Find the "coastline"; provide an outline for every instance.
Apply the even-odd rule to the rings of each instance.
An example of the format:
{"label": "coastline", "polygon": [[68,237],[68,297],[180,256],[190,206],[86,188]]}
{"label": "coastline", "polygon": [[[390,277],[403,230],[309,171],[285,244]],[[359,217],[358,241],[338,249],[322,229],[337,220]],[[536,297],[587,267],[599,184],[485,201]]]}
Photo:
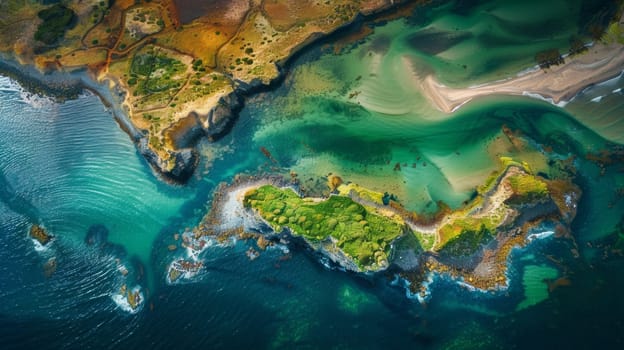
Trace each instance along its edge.
{"label": "coastline", "polygon": [[26,89],[35,93],[51,96],[59,100],[77,98],[80,92],[86,89],[97,95],[105,106],[113,110],[113,116],[119,125],[130,137],[157,177],[171,184],[185,184],[194,173],[200,159],[199,155],[195,147],[199,139],[205,137],[214,142],[229,133],[235,123],[246,99],[257,94],[277,87],[287,77],[289,65],[306,49],[335,35],[341,36],[345,31],[355,30],[380,16],[385,16],[393,9],[406,5],[405,1],[392,1],[372,5],[368,8],[364,8],[350,20],[328,31],[313,32],[301,42],[290,47],[283,57],[274,63],[275,73],[265,80],[256,78],[246,81],[231,75],[227,77],[232,83],[231,90],[222,92],[207,99],[203,97],[189,104],[184,116],[180,117],[163,130],[165,145],[164,149],[156,149],[150,144],[152,132],[133,121],[133,112],[129,102],[130,90],[127,85],[116,76],[107,72],[98,72],[96,68],[87,65],[63,66],[58,63],[46,65],[43,72],[36,67],[34,60],[24,59],[11,52],[7,53],[0,53],[0,74],[5,74],[16,81]]}
{"label": "coastline", "polygon": [[78,98],[81,93],[86,90],[96,95],[106,108],[111,109],[113,117],[119,126],[130,138],[152,169],[155,175],[164,181],[171,184],[183,184],[190,178],[199,160],[199,156],[194,149],[183,149],[178,152],[176,166],[172,170],[165,169],[157,154],[148,147],[147,135],[135,127],[122,109],[122,105],[114,95],[123,96],[123,92],[108,79],[98,82],[86,68],[68,71],[58,70],[43,73],[30,65],[23,65],[5,54],[0,54],[0,74],[14,80],[27,91],[37,94],[50,97],[60,102],[65,100]]}
{"label": "coastline", "polygon": [[607,45],[600,43],[588,48],[588,52],[568,57],[566,63],[543,70],[536,68],[530,71],[523,71],[514,77],[499,81],[463,88],[452,88],[441,83],[432,75],[421,77],[407,57],[403,57],[403,64],[414,74],[414,83],[432,105],[441,111],[448,114],[452,113],[476,98],[495,95],[504,95],[527,96],[544,100],[556,105],[561,105],[568,102],[581,92],[588,87],[611,79],[621,74],[624,70],[624,45],[614,44]]}

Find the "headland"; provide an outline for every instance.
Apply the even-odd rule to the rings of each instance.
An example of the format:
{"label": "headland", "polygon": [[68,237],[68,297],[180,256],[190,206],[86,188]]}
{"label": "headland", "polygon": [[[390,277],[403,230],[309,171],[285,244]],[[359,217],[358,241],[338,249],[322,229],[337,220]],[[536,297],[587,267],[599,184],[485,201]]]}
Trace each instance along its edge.
{"label": "headland", "polygon": [[167,180],[183,184],[192,174],[199,158],[194,146],[199,138],[217,139],[227,132],[242,105],[244,97],[259,88],[265,87],[282,76],[284,65],[292,56],[311,43],[353,23],[365,16],[371,16],[400,5],[402,1],[381,0],[316,2],[312,1],[199,1],[191,3],[179,0],[139,1],[127,0],[107,1],[70,1],[48,5],[40,3],[27,5],[19,1],[8,1],[0,5],[0,51],[8,59],[46,75],[55,72],[84,72],[89,81],[85,85],[107,90],[111,99],[105,102],[114,106],[123,129],[127,130],[152,167]]}

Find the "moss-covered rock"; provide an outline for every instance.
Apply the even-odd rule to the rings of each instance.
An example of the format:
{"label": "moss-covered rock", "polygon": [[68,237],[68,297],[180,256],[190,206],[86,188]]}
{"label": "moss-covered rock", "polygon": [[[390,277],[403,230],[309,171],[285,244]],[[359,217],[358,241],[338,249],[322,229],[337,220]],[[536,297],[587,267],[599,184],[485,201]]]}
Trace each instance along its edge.
{"label": "moss-covered rock", "polygon": [[[302,236],[308,240],[315,241],[331,240],[363,270],[376,270],[388,264],[387,260],[391,242],[404,233],[405,225],[398,220],[379,215],[347,197],[341,196],[332,196],[322,202],[311,202],[303,199],[290,189],[281,189],[268,185],[246,192],[243,202],[244,206],[255,209],[276,231],[280,231],[283,227],[288,227],[293,234]],[[276,208],[280,208],[281,216],[274,215]]]}
{"label": "moss-covered rock", "polygon": [[518,174],[508,177],[508,182],[514,195],[510,200],[511,203],[520,203],[530,201],[541,200],[547,198],[549,194],[547,184],[536,176],[528,174]]}

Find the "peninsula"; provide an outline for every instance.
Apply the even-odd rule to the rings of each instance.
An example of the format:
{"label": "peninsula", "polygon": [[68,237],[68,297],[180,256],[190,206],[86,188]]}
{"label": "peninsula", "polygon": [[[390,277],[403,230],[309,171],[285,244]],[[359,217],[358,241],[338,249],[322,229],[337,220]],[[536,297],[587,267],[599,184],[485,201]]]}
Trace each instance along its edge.
{"label": "peninsula", "polygon": [[157,172],[172,182],[185,182],[192,173],[199,159],[193,148],[198,138],[205,136],[214,140],[226,132],[242,102],[241,97],[258,87],[268,85],[280,76],[283,65],[294,53],[319,38],[351,24],[360,16],[371,15],[398,5],[402,1],[382,0],[299,1],[223,0],[214,1],[160,0],[146,1],[134,0],[80,0],[29,2],[11,0],[0,3],[0,49],[5,61],[14,61],[42,72],[86,72],[90,87],[103,90],[113,99],[109,102],[118,112],[122,125],[132,136],[141,152]]}

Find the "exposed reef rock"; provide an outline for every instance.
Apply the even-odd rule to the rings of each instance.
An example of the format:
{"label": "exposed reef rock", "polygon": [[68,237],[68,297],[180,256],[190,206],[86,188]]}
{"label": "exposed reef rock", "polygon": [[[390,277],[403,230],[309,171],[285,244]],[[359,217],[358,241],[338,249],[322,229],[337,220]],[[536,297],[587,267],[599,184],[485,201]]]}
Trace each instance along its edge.
{"label": "exposed reef rock", "polygon": [[50,242],[53,238],[53,237],[55,237],[48,233],[46,229],[39,225],[35,224],[31,226],[29,233],[30,237],[34,239],[42,245],[44,246]]}
{"label": "exposed reef rock", "polygon": [[169,283],[173,283],[177,282],[181,278],[189,278],[195,275],[200,272],[203,267],[203,262],[199,261],[195,261],[183,259],[178,259],[171,264],[168,271],[167,278]]}
{"label": "exposed reef rock", "polygon": [[56,257],[51,257],[44,263],[43,267],[44,275],[48,278],[52,276],[56,271],[57,267],[57,261]]}

